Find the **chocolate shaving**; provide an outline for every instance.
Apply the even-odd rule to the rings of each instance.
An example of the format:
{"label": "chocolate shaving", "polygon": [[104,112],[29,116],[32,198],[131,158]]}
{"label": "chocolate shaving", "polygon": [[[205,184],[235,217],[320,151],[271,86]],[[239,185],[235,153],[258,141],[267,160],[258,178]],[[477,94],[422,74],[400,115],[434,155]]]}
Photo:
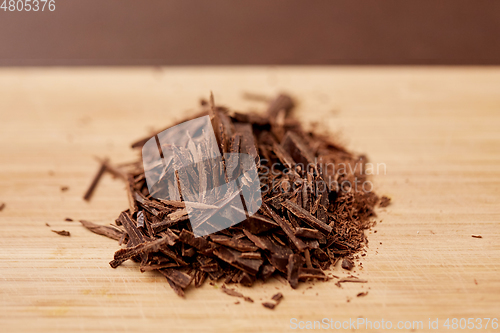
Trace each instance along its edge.
{"label": "chocolate shaving", "polygon": [[94,233],[105,236],[111,238],[115,240],[120,240],[123,234],[123,232],[116,228],[107,226],[98,225],[88,221],[82,220],[80,220],[80,223],[89,230],[93,232]]}
{"label": "chocolate shaving", "polygon": [[300,219],[311,226],[311,227],[315,228],[323,233],[324,235],[328,235],[332,231],[332,227],[317,219],[304,209],[300,207],[296,204],[286,199],[282,204],[283,206]]}
{"label": "chocolate shaving", "polygon": [[252,303],[254,302],[252,298],[245,296],[241,293],[233,289],[228,288],[224,285],[222,285],[221,290],[225,293],[230,296],[242,298],[246,301]]}
{"label": "chocolate shaving", "polygon": [[[353,188],[342,189],[337,184],[362,182],[368,179],[363,172],[367,158],[353,154],[324,135],[304,130],[299,122],[292,116],[295,103],[290,96],[283,94],[272,100],[262,113],[239,113],[215,104],[212,94],[209,101],[202,101],[200,113],[179,123],[209,114],[214,131],[217,147],[223,155],[221,164],[209,157],[208,146],[201,150],[193,149],[193,138],[188,138],[186,147],[172,147],[171,155],[163,156],[165,172],[175,171],[174,180],[164,183],[178,195],[160,196],[161,186],[149,188],[141,159],[125,164],[113,165],[107,160],[99,160],[101,165],[83,199],[89,200],[103,174],[107,172],[125,183],[129,205],[116,219],[116,226],[104,226],[85,221],[79,221],[90,231],[117,240],[123,247],[116,252],[110,264],[114,269],[127,260],[136,261],[141,272],[159,271],[177,295],[184,296],[192,282],[197,289],[208,279],[212,285],[219,280],[223,282],[222,291],[229,295],[254,301],[235,290],[227,288],[226,284],[254,285],[257,280],[266,281],[272,277],[294,288],[303,280],[328,281],[325,271],[341,259],[343,268],[355,267],[351,259],[367,244],[365,231],[374,225],[374,206],[386,207],[390,199],[384,197],[380,199],[372,192],[357,191]],[[241,183],[241,191],[225,190],[220,186],[239,175],[241,161],[237,154],[251,155],[259,172],[261,195],[242,201],[243,209],[234,203],[242,194],[254,191],[245,175],[237,180]],[[240,223],[221,230],[210,225],[212,219],[226,220],[233,210],[247,217]],[[188,207],[203,217],[199,225],[191,225]],[[269,301],[262,304],[273,310],[283,297],[279,292]],[[348,282],[367,282],[353,277],[339,279],[337,284]],[[205,228],[206,236],[196,237],[193,231],[195,227]],[[151,137],[137,141],[132,146],[140,149]],[[203,160],[181,168],[180,161]],[[352,172],[339,172],[341,165],[350,165]],[[183,184],[198,184],[180,188],[179,181]]]}
{"label": "chocolate shaving", "polygon": [[65,230],[58,231],[56,230],[50,230],[53,232],[59,235],[64,236],[70,236],[70,232]]}
{"label": "chocolate shaving", "polygon": [[101,163],[101,164],[88,189],[84,195],[84,200],[89,201],[92,196],[95,189],[98,183],[102,177],[107,168],[106,169],[106,164],[107,160],[102,162]]}
{"label": "chocolate shaving", "polygon": [[385,196],[382,196],[380,200],[379,206],[381,207],[385,207],[389,206],[389,205],[391,201],[391,199]]}

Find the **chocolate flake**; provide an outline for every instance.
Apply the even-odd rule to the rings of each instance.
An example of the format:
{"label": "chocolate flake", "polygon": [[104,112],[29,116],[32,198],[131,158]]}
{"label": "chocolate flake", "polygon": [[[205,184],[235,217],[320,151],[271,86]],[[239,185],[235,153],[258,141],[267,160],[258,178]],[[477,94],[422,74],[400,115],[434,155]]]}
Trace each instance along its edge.
{"label": "chocolate flake", "polygon": [[379,204],[380,207],[385,207],[389,206],[389,205],[391,201],[391,199],[385,196],[382,196]]}
{"label": "chocolate flake", "polygon": [[98,183],[106,170],[106,164],[107,160],[102,162],[101,163],[101,164],[87,191],[84,196],[84,200],[89,201]]}
{"label": "chocolate flake", "polygon": [[66,236],[70,236],[70,232],[65,230],[58,231],[56,230],[50,230],[53,232],[59,234],[57,235]]}
{"label": "chocolate flake", "polygon": [[93,232],[94,233],[108,237],[119,241],[123,234],[123,232],[118,229],[113,227],[107,226],[98,225],[88,221],[82,220],[80,220],[80,223],[89,230]]}
{"label": "chocolate flake", "polygon": [[254,302],[252,298],[245,296],[241,293],[233,289],[228,288],[224,285],[222,285],[221,290],[225,293],[230,296],[243,298],[246,301],[252,303]]}

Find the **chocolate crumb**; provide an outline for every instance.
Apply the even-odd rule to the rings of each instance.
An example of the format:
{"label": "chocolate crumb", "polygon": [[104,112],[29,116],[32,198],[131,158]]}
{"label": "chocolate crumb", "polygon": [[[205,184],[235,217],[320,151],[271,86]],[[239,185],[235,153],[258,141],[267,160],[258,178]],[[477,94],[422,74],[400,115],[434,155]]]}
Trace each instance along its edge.
{"label": "chocolate crumb", "polygon": [[64,221],[69,222],[73,222],[73,219],[69,218],[65,218]]}
{"label": "chocolate crumb", "polygon": [[353,261],[347,258],[346,258],[342,260],[342,265],[341,265],[343,269],[350,270],[353,268],[354,268],[355,265]]}
{"label": "chocolate crumb", "polygon": [[57,235],[66,236],[70,236],[70,232],[65,230],[58,231],[54,230],[50,230],[53,232],[59,234]]}
{"label": "chocolate crumb", "polygon": [[476,238],[484,238],[480,235],[473,235],[475,234],[471,235],[471,237]]}
{"label": "chocolate crumb", "polygon": [[272,300],[279,302],[283,299],[283,295],[282,293],[278,293],[272,296]]}
{"label": "chocolate crumb", "polygon": [[274,309],[275,308],[277,304],[270,302],[263,302],[262,305],[267,308],[272,309]]}
{"label": "chocolate crumb", "polygon": [[390,204],[391,200],[391,199],[386,196],[382,196],[381,200],[380,201],[379,206],[383,208],[388,206]]}

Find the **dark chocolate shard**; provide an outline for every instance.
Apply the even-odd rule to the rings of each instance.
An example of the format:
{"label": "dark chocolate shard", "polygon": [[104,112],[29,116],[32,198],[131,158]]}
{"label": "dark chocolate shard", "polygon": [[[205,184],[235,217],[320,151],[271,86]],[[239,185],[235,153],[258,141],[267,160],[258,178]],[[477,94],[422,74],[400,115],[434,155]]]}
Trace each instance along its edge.
{"label": "dark chocolate shard", "polygon": [[237,282],[242,285],[249,287],[252,286],[256,279],[255,275],[251,275],[245,272],[242,272],[237,279]]}
{"label": "dark chocolate shard", "polygon": [[267,113],[268,118],[272,120],[275,119],[280,111],[283,110],[288,114],[293,108],[295,104],[291,97],[288,95],[284,94],[280,94],[271,102],[268,108]]}
{"label": "dark chocolate shard", "polygon": [[89,201],[91,198],[93,194],[96,187],[103,175],[106,170],[106,164],[108,160],[107,159],[100,163],[101,164],[88,189],[84,195],[84,200]]}
{"label": "dark chocolate shard", "polygon": [[221,290],[225,293],[230,296],[242,298],[246,301],[253,303],[253,300],[249,297],[245,296],[241,293],[233,289],[228,288],[224,285],[222,285]]}
{"label": "dark chocolate shard", "polygon": [[195,278],[194,276],[195,283],[195,287],[198,288],[202,286],[208,275],[206,272],[199,270],[198,269],[195,273]]}
{"label": "dark chocolate shard", "polygon": [[271,265],[267,264],[265,265],[263,265],[261,269],[261,277],[263,281],[267,281],[275,271],[275,267]]}
{"label": "dark chocolate shard", "polygon": [[240,153],[247,154],[253,157],[257,167],[260,165],[260,158],[255,145],[255,140],[252,128],[253,127],[249,124],[235,123],[235,132],[240,135]]}
{"label": "dark chocolate shard", "polygon": [[253,275],[257,274],[261,265],[262,265],[263,261],[262,259],[246,259],[241,257],[241,253],[226,247],[221,246],[216,248],[213,252],[217,257],[233,266],[246,272]]}
{"label": "dark chocolate shard", "polygon": [[296,237],[292,228],[290,224],[282,218],[275,212],[265,204],[263,202],[262,206],[263,210],[278,224],[288,237],[290,240],[300,252],[304,251],[307,247],[305,243],[303,241]]}
{"label": "dark chocolate shard", "polygon": [[293,254],[289,256],[287,268],[287,279],[291,287],[295,289],[298,287],[299,279],[299,271],[304,261],[302,257],[298,254]]}
{"label": "dark chocolate shard", "polygon": [[314,156],[311,151],[307,144],[299,135],[294,132],[288,131],[285,135],[281,144],[283,148],[291,157],[296,163],[300,163],[303,169],[310,165],[316,165],[315,162]]}
{"label": "dark chocolate shard", "polygon": [[301,267],[299,270],[298,275],[299,280],[314,279],[319,279],[326,280],[327,278],[326,274],[320,269],[314,268],[305,268]]}
{"label": "dark chocolate shard", "polygon": [[251,252],[255,251],[259,248],[253,244],[255,243],[245,239],[236,239],[228,237],[229,236],[219,235],[214,234],[210,236],[210,238],[213,242],[229,247],[242,252]]}
{"label": "dark chocolate shard", "polygon": [[319,220],[313,216],[307,211],[289,200],[285,200],[282,205],[296,216],[309,225],[314,228],[320,231],[325,235],[329,235],[332,231],[332,227]]}
{"label": "dark chocolate shard", "polygon": [[145,241],[145,237],[142,233],[137,227],[137,222],[133,220],[127,212],[122,212],[119,217],[118,219],[123,226],[128,235],[130,240],[129,243],[130,246],[135,246],[144,242]]}
{"label": "dark chocolate shard", "polygon": [[116,227],[98,225],[88,221],[82,220],[80,220],[80,223],[86,228],[92,232],[97,234],[102,235],[115,240],[120,240],[124,233]]}
{"label": "dark chocolate shard", "polygon": [[353,283],[366,283],[369,281],[362,279],[361,279],[354,277],[346,277],[338,280],[337,283],[344,283],[348,282]]}
{"label": "dark chocolate shard", "polygon": [[173,281],[167,277],[166,276],[167,281],[170,286],[178,296],[183,297],[185,296],[184,290],[178,285]]}
{"label": "dark chocolate shard", "polygon": [[319,231],[315,229],[304,228],[298,227],[300,228],[296,228],[295,233],[296,236],[305,238],[316,239],[322,239],[325,237]]}
{"label": "dark chocolate shard", "polygon": [[193,233],[185,229],[183,229],[180,234],[178,239],[182,242],[187,244],[201,251],[206,251],[212,248],[209,241],[202,237],[195,237]]}
{"label": "dark chocolate shard", "polygon": [[178,286],[183,289],[187,288],[191,282],[193,278],[189,275],[178,270],[173,268],[166,268],[168,269],[163,269],[159,271],[160,273],[173,282]]}
{"label": "dark chocolate shard", "polygon": [[350,270],[355,266],[353,261],[348,258],[344,258],[341,265],[343,269]]}
{"label": "dark chocolate shard", "polygon": [[160,249],[168,244],[168,237],[163,238],[148,242],[141,243],[135,246],[122,249],[115,252],[114,258],[112,266],[121,263],[138,255],[142,255],[150,253],[159,251]]}
{"label": "dark chocolate shard", "polygon": [[59,235],[64,236],[70,236],[70,232],[65,230],[58,231],[56,230],[50,230],[53,232]]}
{"label": "dark chocolate shard", "polygon": [[283,294],[280,292],[272,296],[272,300],[277,301],[275,302],[280,302],[283,298]]}
{"label": "dark chocolate shard", "polygon": [[242,221],[240,225],[243,229],[248,231],[253,234],[259,234],[270,230],[279,227],[277,223],[270,219],[262,215],[258,214],[255,214],[247,218],[247,220]]}

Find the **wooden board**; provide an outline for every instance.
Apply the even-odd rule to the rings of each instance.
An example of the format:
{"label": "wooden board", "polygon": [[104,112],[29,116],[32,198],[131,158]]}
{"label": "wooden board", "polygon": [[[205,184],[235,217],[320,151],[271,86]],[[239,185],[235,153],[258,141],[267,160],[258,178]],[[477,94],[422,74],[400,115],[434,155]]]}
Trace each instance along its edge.
{"label": "wooden board", "polygon": [[[422,321],[425,327],[416,331],[428,331],[428,320],[439,318],[440,329],[447,318],[500,317],[500,68],[221,68],[58,69],[0,69],[0,201],[7,205],[0,213],[0,325],[5,332],[67,332],[71,331],[174,332],[206,331],[223,332],[291,331],[291,319],[310,321],[326,318],[342,321],[362,317],[374,321]],[[90,203],[84,202],[82,196],[98,166],[93,156],[108,156],[115,162],[129,161],[137,155],[128,147],[132,141],[195,112],[198,99],[213,90],[217,101],[239,110],[260,109],[263,105],[242,99],[243,91],[272,95],[280,91],[288,91],[300,100],[296,115],[306,123],[317,122],[320,129],[327,129],[350,148],[367,154],[374,163],[384,163],[387,171],[373,177],[378,193],[390,195],[393,205],[379,211],[377,230],[369,234],[370,248],[356,272],[370,283],[335,286],[334,282],[303,284],[296,291],[278,281],[239,290],[255,299],[255,303],[233,304],[237,300],[222,293],[219,284],[188,291],[185,299],[177,297],[160,274],[139,272],[136,264],[129,262],[116,269],[110,269],[108,262],[118,247],[114,241],[92,234],[77,223],[63,222],[64,218],[85,219],[104,224],[111,223],[127,205],[124,184],[108,176],[104,178]],[[266,310],[261,304],[279,290],[286,297],[275,311]],[[71,231],[71,237],[62,237],[51,232],[46,223],[54,229]],[[361,291],[370,291],[367,297],[355,297]],[[481,234],[483,239],[472,238],[470,234]],[[346,275],[338,266],[335,274]],[[62,193],[61,186],[70,188]]]}

